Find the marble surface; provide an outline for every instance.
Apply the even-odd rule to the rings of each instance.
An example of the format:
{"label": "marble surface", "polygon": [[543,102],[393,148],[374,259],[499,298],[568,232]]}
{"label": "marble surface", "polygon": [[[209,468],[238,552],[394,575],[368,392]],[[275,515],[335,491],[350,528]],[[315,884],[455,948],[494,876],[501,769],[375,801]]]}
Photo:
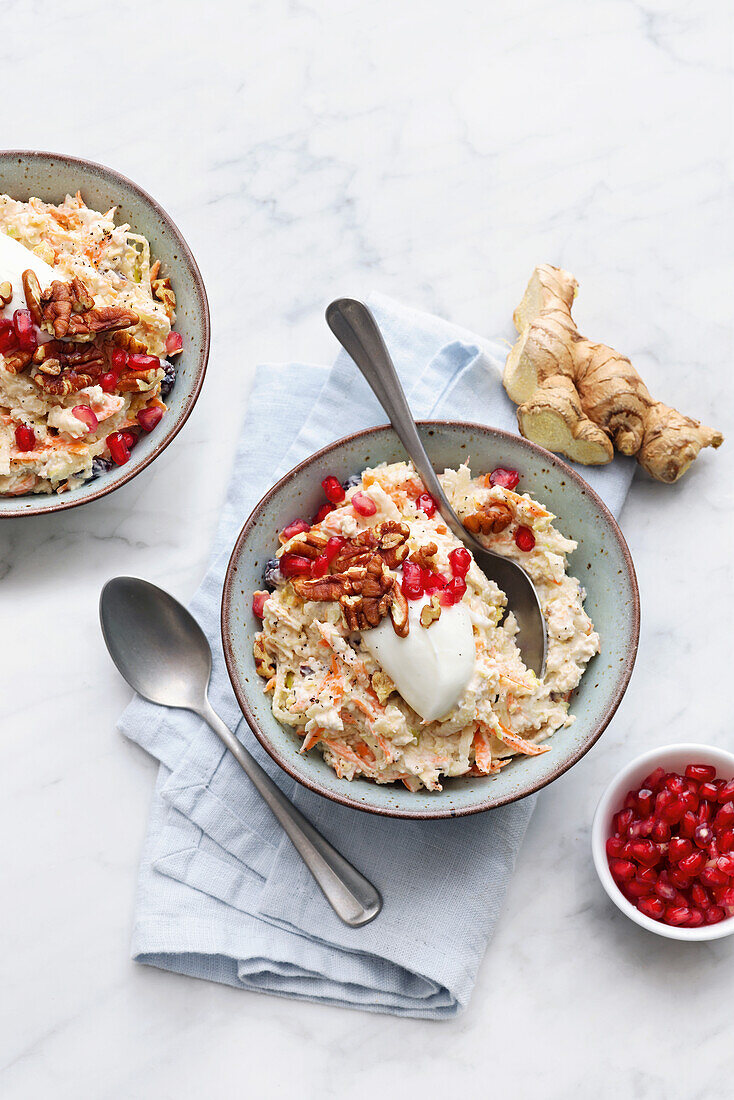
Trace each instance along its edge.
{"label": "marble surface", "polygon": [[[0,0],[4,88],[14,90],[2,127],[5,146],[52,149],[99,159],[130,175],[159,198],[182,228],[200,262],[211,300],[214,336],[208,381],[187,428],[150,470],[103,502],[60,515],[4,522],[0,530],[0,710],[3,744],[0,952],[0,1091],[6,1100],[137,1100],[239,1095],[268,1097],[485,1096],[490,1085],[515,1097],[689,1098],[728,1094],[734,1069],[730,1011],[733,939],[696,946],[663,941],[636,928],[611,906],[593,875],[588,832],[596,799],[615,768],[646,747],[682,739],[732,745],[729,714],[734,485],[730,442],[672,489],[637,478],[621,520],[640,576],[643,614],[639,660],[627,697],[598,747],[542,795],[469,1010],[453,1022],[428,1024],[265,998],[136,966],[128,958],[134,881],[155,769],[152,761],[113,731],[128,694],[103,649],[95,615],[100,586],[118,571],[143,575],[187,599],[202,575],[255,363],[295,358],[329,362],[335,349],[322,313],[331,297],[379,290],[488,334],[511,335],[510,316],[536,261],[562,263],[582,280],[576,313],[583,330],[628,352],[656,392],[731,435],[732,139],[731,25],[725,0],[703,5],[663,0],[390,3],[386,0],[222,0],[206,9],[187,0],[74,6]],[[35,74],[56,73],[57,99],[43,78],[29,78],[29,47]]]}

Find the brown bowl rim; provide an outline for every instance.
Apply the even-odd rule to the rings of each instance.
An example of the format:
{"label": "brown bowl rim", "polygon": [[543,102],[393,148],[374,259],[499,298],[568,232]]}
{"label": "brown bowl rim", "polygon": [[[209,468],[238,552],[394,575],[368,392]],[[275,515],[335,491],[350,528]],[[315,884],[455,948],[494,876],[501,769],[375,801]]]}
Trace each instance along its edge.
{"label": "brown bowl rim", "polygon": [[194,255],[178,227],[166,210],[146,190],[122,173],[96,161],[70,155],[37,150],[0,149],[0,160],[19,158],[38,160],[53,160],[89,168],[114,182],[119,182],[129,187],[150,204],[174,236],[191,268],[203,318],[204,338],[193,386],[176,424],[168,437],[155,447],[147,458],[127,473],[114,485],[99,488],[75,501],[65,501],[61,498],[44,507],[33,508],[5,509],[0,512],[0,519],[16,519],[63,511],[84,505],[112,493],[129,482],[151,464],[178,434],[188,419],[199,396],[206,372],[209,357],[211,334],[209,304],[203,279]]}
{"label": "brown bowl rim", "polygon": [[257,519],[261,510],[280,489],[299,475],[304,469],[346,443],[351,443],[390,428],[388,423],[354,432],[327,445],[301,461],[268,490],[255,506],[241,529],[230,556],[224,581],[221,604],[221,634],[227,671],[240,708],[252,732],[265,750],[284,772],[308,789],[329,800],[350,808],[386,817],[416,820],[436,820],[467,816],[488,811],[520,800],[544,788],[574,766],[597,742],[611,721],[627,689],[635,663],[638,648],[640,627],[640,606],[638,582],[629,548],[617,521],[604,502],[584,478],[556,455],[517,434],[479,423],[459,420],[442,419],[416,421],[422,428],[457,427],[487,433],[517,442],[556,466],[590,496],[615,534],[621,547],[632,589],[633,601],[633,642],[626,656],[619,686],[593,734],[585,744],[546,778],[518,794],[504,796],[485,806],[414,811],[365,805],[352,797],[324,790],[320,785],[300,775],[272,745],[259,727],[238,677],[229,624],[233,600],[234,568],[250,529]]}

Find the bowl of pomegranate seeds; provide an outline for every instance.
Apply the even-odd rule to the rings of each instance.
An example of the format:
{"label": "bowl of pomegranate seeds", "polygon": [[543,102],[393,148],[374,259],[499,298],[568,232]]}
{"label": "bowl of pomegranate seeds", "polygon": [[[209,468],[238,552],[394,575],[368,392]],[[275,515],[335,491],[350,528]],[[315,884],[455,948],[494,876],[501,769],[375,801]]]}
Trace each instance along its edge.
{"label": "bowl of pomegranate seeds", "polygon": [[583,756],[602,734],[625,691],[635,659],[640,615],[633,564],[618,525],[588,484],[565,463],[521,437],[479,424],[443,420],[418,426],[447,493],[470,530],[498,553],[523,564],[535,582],[549,626],[549,661],[542,682],[525,668],[514,640],[514,617],[505,615],[506,597],[449,531],[390,426],[367,429],[331,444],[290,470],[259,502],[239,534],[226,574],[222,604],[222,641],[229,675],[244,716],[261,744],[287,773],[312,790],[340,804],[393,817],[436,819],[476,813],[525,797],[555,780]]}
{"label": "bowl of pomegranate seeds", "polygon": [[155,459],[184,425],[197,399],[205,374],[209,345],[209,315],[205,289],[196,263],[180,232],[162,208],[134,183],[110,169],[86,160],[40,152],[1,152],[0,223],[0,519],[62,510],[98,499],[127,482]]}
{"label": "bowl of pomegranate seeds", "polygon": [[717,939],[734,933],[734,754],[722,749],[689,743],[656,749],[632,761],[607,787],[597,808],[592,831],[593,859],[603,886],[617,907],[640,926],[665,937],[682,940]]}

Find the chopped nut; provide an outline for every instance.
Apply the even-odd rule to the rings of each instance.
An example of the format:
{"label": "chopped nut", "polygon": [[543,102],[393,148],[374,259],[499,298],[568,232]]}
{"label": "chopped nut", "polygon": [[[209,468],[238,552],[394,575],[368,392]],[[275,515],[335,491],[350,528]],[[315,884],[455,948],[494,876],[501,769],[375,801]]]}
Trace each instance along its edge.
{"label": "chopped nut", "polygon": [[33,363],[38,372],[32,376],[34,382],[46,392],[55,396],[64,396],[94,383],[105,369],[105,354],[102,344],[96,341],[83,346],[54,340],[39,346],[33,354]]}
{"label": "chopped nut", "polygon": [[111,306],[95,308],[94,299],[82,281],[77,276],[68,282],[54,280],[49,288],[42,291],[36,273],[29,269],[22,274],[26,303],[36,325],[56,338],[85,342],[92,341],[97,334],[131,327],[139,322],[138,315],[122,306]]}
{"label": "chopped nut", "polygon": [[328,540],[328,536],[323,532],[310,529],[309,531],[303,532],[293,538],[290,543],[288,552],[314,559],[320,556],[324,549]]}
{"label": "chopped nut", "polygon": [[507,528],[512,521],[512,512],[506,504],[498,501],[482,504],[478,510],[464,518],[464,524],[469,531],[475,534],[479,532],[485,535],[492,533],[499,534]]}
{"label": "chopped nut", "polygon": [[6,371],[13,374],[19,374],[28,366],[33,356],[33,352],[17,349],[16,351],[5,353],[3,366]]}
{"label": "chopped nut", "polygon": [[275,664],[272,658],[265,648],[262,633],[258,633],[255,637],[253,647],[255,666],[257,674],[268,681],[276,672]]}
{"label": "chopped nut", "polygon": [[399,585],[394,585],[393,598],[390,609],[393,628],[397,636],[402,637],[406,637],[409,632],[409,612],[407,600]]}
{"label": "chopped nut", "polygon": [[387,566],[392,569],[396,569],[407,557],[409,548],[407,542],[410,532],[409,528],[406,524],[395,521],[385,521],[377,527],[375,531],[378,541],[378,549]]}
{"label": "chopped nut", "polygon": [[320,578],[313,579],[300,576],[293,578],[292,583],[295,592],[304,599],[318,601],[338,601],[348,590],[343,576],[326,576]]}
{"label": "chopped nut", "polygon": [[434,542],[430,542],[422,546],[419,546],[410,556],[409,560],[425,569],[431,569],[435,564],[433,560],[437,552],[438,548]]}
{"label": "chopped nut", "polygon": [[3,307],[7,306],[13,298],[13,289],[12,284],[8,281],[0,282],[0,301]]}
{"label": "chopped nut", "polygon": [[174,291],[172,290],[169,277],[160,277],[159,274],[161,265],[158,259],[150,268],[150,277],[151,293],[163,306],[169,321],[173,322],[175,315],[176,297]]}
{"label": "chopped nut", "polygon": [[420,613],[420,622],[423,627],[428,628],[439,619],[441,612],[440,598],[438,594],[434,594],[429,603],[425,604]]}

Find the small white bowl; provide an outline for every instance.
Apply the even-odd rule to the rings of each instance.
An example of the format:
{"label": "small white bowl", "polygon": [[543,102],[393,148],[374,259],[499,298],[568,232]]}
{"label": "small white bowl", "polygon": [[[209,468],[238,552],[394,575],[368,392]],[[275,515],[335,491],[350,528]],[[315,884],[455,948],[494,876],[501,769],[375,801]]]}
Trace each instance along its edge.
{"label": "small white bowl", "polygon": [[606,852],[606,840],[612,833],[612,817],[622,806],[627,790],[637,788],[644,777],[660,765],[669,771],[683,773],[687,764],[700,763],[714,765],[717,770],[717,778],[731,779],[734,775],[734,754],[722,749],[706,745],[685,743],[666,746],[652,750],[636,758],[618,773],[603,792],[596,811],[592,828],[592,853],[596,870],[603,886],[612,901],[623,913],[640,926],[658,935],[675,940],[698,941],[718,939],[734,934],[734,915],[716,924],[689,928],[671,926],[647,917],[626,899],[617,886],[609,869]]}

